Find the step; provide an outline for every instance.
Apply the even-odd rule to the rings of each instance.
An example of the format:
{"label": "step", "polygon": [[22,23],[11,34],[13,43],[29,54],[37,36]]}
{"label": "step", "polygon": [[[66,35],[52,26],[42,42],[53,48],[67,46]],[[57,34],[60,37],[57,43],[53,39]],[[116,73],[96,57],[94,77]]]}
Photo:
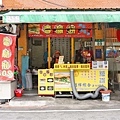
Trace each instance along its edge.
{"label": "step", "polygon": [[33,96],[24,96],[24,95],[21,97],[14,97],[14,98],[10,100],[9,105],[10,106],[15,106],[13,107],[17,106],[15,107],[20,106],[22,107],[23,106],[40,106],[38,107],[48,105],[52,104],[51,105],[54,103],[55,99],[56,98],[51,97],[47,97]]}

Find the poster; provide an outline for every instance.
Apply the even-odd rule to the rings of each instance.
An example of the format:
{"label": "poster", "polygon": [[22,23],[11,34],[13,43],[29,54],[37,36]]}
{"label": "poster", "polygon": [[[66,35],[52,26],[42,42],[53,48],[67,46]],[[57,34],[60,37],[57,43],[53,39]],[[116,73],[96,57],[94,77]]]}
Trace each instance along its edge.
{"label": "poster", "polygon": [[55,71],[54,76],[55,90],[56,91],[71,91],[71,86],[70,77],[70,73],[67,71],[63,72],[59,72]]}
{"label": "poster", "polygon": [[[75,86],[76,84],[77,91],[94,91],[100,86],[106,86],[104,87],[108,88],[108,70],[106,69],[99,70],[98,68],[98,70],[94,70],[90,69],[91,70],[74,70]],[[55,91],[72,91],[71,85],[70,74],[69,70],[55,70],[54,77],[55,87]]]}
{"label": "poster", "polygon": [[39,69],[38,72],[38,94],[41,95],[54,95],[54,70],[52,69]]}
{"label": "poster", "polygon": [[91,38],[92,36],[92,24],[90,23],[43,23],[39,24],[28,24],[28,36],[31,37],[43,37],[41,38],[46,37],[68,37],[66,38],[71,37],[76,37],[87,38]]}
{"label": "poster", "polygon": [[92,69],[108,69],[108,61],[92,61]]}
{"label": "poster", "polygon": [[1,40],[0,49],[0,64],[1,62],[0,69],[0,80],[14,80],[14,59],[15,51],[16,39],[16,35],[6,34],[0,33],[0,42]]}

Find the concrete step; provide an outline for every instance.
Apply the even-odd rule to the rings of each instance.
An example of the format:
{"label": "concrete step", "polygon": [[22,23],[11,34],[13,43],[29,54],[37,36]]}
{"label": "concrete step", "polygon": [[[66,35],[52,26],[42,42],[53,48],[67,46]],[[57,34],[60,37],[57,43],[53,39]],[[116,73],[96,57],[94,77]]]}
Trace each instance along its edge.
{"label": "concrete step", "polygon": [[10,106],[17,107],[18,106],[22,107],[23,106],[31,106],[29,107],[34,106],[39,106],[37,107],[48,105],[52,105],[54,103],[55,99],[52,97],[47,97],[33,96],[24,96],[24,95],[21,97],[14,97],[14,98],[10,100],[9,105]]}
{"label": "concrete step", "polygon": [[23,93],[24,96],[37,96],[38,94],[38,90],[37,89],[34,89],[30,90],[24,90]]}

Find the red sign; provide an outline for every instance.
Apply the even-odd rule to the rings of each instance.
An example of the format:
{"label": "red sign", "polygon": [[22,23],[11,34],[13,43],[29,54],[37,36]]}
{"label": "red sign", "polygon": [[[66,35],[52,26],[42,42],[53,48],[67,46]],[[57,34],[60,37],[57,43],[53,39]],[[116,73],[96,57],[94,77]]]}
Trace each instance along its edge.
{"label": "red sign", "polygon": [[7,34],[0,33],[0,42],[1,40],[0,49],[0,65],[1,63],[0,68],[0,80],[14,80],[14,56],[15,52],[14,54],[15,51],[16,37],[15,35]]}
{"label": "red sign", "polygon": [[75,37],[84,38],[91,38],[92,36],[92,24],[88,23],[54,23],[56,24],[50,23],[52,24],[48,23],[43,23],[45,24],[41,23],[43,24],[29,24],[28,27],[28,36],[31,37],[72,37],[77,38]]}
{"label": "red sign", "polygon": [[118,29],[117,32],[117,39],[120,43],[120,29]]}

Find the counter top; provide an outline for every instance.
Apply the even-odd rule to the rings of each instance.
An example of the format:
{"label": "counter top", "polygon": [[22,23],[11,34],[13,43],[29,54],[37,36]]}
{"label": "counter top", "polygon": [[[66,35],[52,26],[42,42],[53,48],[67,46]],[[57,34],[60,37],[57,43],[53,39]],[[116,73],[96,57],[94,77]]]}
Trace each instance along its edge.
{"label": "counter top", "polygon": [[0,80],[0,84],[13,82],[17,80],[8,80],[4,81]]}

